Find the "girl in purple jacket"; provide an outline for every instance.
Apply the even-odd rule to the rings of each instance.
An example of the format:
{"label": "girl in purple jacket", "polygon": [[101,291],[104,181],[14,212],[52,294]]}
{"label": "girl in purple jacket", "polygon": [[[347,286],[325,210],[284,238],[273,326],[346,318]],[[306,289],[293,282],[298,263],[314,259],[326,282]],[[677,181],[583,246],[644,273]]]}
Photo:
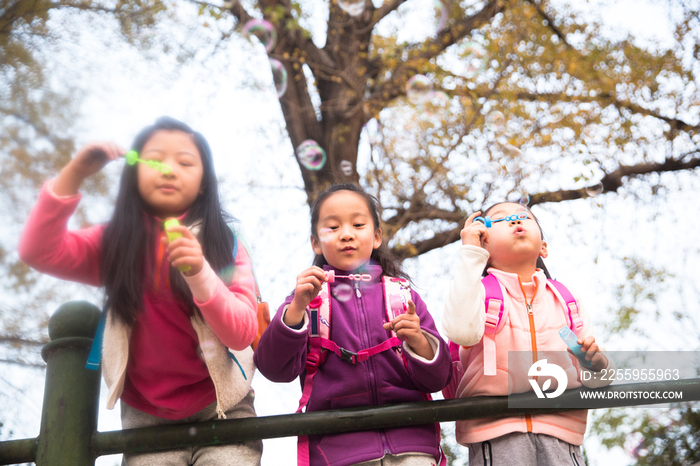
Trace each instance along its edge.
{"label": "girl in purple jacket", "polygon": [[[298,275],[294,293],[288,297],[263,335],[255,354],[255,361],[261,373],[272,381],[289,382],[300,376],[303,390],[309,346],[309,317],[307,306],[319,295],[324,281],[330,281],[330,306],[334,312],[329,339],[341,348],[355,353],[389,340],[392,330],[401,342],[402,356],[390,349],[376,354],[362,362],[343,360],[330,351],[315,375],[306,410],[312,411],[424,401],[428,393],[439,391],[449,383],[451,376],[450,354],[446,344],[439,335],[425,304],[417,293],[411,289],[407,311],[390,321],[386,319],[382,275],[407,278],[398,261],[383,244],[377,209],[377,200],[354,185],[334,185],[316,199],[311,212],[311,246],[316,255],[314,265]],[[309,447],[300,449],[299,464],[344,466],[353,464],[374,465],[431,466],[440,462],[440,436],[435,424],[372,431],[312,436],[299,440]],[[351,274],[367,274],[367,281],[345,279]],[[335,273],[334,280],[328,280],[330,270]]]}

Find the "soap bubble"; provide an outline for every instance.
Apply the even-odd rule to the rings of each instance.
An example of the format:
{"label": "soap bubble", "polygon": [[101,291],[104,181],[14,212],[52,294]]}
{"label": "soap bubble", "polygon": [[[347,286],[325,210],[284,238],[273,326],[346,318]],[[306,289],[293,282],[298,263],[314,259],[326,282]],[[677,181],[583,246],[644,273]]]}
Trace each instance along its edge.
{"label": "soap bubble", "polygon": [[426,111],[429,116],[446,113],[449,108],[450,104],[450,98],[445,92],[441,91],[433,91],[428,94],[425,103]]}
{"label": "soap bubble", "polygon": [[436,19],[437,23],[436,30],[436,34],[438,34],[442,31],[446,24],[448,17],[448,10],[446,6],[442,1],[438,0],[434,0],[434,6]]}
{"label": "soap bubble", "polygon": [[299,160],[302,165],[309,170],[314,171],[320,170],[326,164],[326,153],[314,140],[306,140],[299,145],[296,152]]}
{"label": "soap bubble", "polygon": [[353,171],[353,164],[350,162],[346,160],[342,160],[339,165],[339,167],[342,173],[346,176],[351,176]]}
{"label": "soap bubble", "polygon": [[282,63],[278,59],[271,58],[270,63],[273,79],[275,86],[278,98],[283,96],[286,91],[287,87],[287,71]]}
{"label": "soap bubble", "polygon": [[599,182],[591,186],[586,187],[586,192],[590,197],[594,197],[602,193],[604,188],[602,182]]}
{"label": "soap bubble", "polygon": [[337,300],[342,302],[346,302],[351,299],[353,294],[353,289],[351,285],[340,283],[332,288],[332,294]]}
{"label": "soap bubble", "polygon": [[515,146],[511,144],[500,144],[500,148],[504,155],[513,158],[520,156],[522,153],[520,149]]}
{"label": "soap bubble", "polygon": [[535,123],[531,120],[526,120],[522,123],[521,128],[523,135],[530,135],[535,129]]}
{"label": "soap bubble", "polygon": [[322,228],[322,229],[318,231],[319,241],[323,242],[327,242],[331,240],[332,230],[329,228]]}
{"label": "soap bubble", "polygon": [[493,111],[488,114],[485,120],[487,128],[496,133],[504,129],[505,125],[505,118],[503,114],[499,111]]}
{"label": "soap bubble", "polygon": [[433,83],[429,77],[422,75],[416,75],[409,79],[406,85],[406,92],[408,100],[415,105],[423,104],[427,99],[433,88]]}
{"label": "soap bubble", "polygon": [[583,128],[582,133],[585,139],[590,140],[594,139],[596,135],[597,131],[597,129],[595,125],[588,125]]}
{"label": "soap bubble", "polygon": [[550,109],[550,116],[551,114],[550,121],[553,123],[557,123],[561,121],[564,117],[564,110],[561,104],[554,104]]}
{"label": "soap bubble", "polygon": [[528,206],[530,202],[530,197],[528,193],[523,190],[519,192],[519,198],[518,203],[524,206]]}
{"label": "soap bubble", "polygon": [[251,36],[255,36],[265,48],[268,53],[276,46],[277,34],[275,29],[268,21],[260,19],[254,19],[247,22],[242,31],[242,35],[249,40]]}
{"label": "soap bubble", "polygon": [[500,174],[501,168],[499,163],[495,162],[487,162],[484,166],[484,168],[481,173],[483,181],[487,183],[493,183]]}
{"label": "soap bubble", "polygon": [[524,179],[525,178],[530,178],[535,177],[541,169],[542,168],[537,165],[526,165],[521,168],[521,173]]}
{"label": "soap bubble", "polygon": [[361,14],[365,9],[365,0],[338,0],[337,3],[340,8],[345,11],[348,15],[353,16],[357,16]]}
{"label": "soap bubble", "polygon": [[488,60],[486,51],[480,44],[472,42],[467,42],[460,47],[459,53],[461,57],[461,66],[458,74],[461,74],[468,78],[471,78],[486,68]]}

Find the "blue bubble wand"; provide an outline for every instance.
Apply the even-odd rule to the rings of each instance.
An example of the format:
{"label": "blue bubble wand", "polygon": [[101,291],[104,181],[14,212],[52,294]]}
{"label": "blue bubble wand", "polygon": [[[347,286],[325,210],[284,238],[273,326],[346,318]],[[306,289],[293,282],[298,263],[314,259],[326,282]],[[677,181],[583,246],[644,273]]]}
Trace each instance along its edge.
{"label": "blue bubble wand", "polygon": [[488,228],[491,228],[494,223],[505,221],[508,222],[528,219],[529,218],[526,212],[521,212],[521,213],[510,215],[503,218],[502,219],[492,220],[490,216],[483,217],[479,216],[474,219],[473,222],[479,222],[483,224]]}
{"label": "blue bubble wand", "polygon": [[134,150],[128,150],[124,156],[128,165],[134,165],[138,162],[144,163],[150,167],[157,170],[161,171],[163,174],[167,174],[171,172],[171,168],[167,164],[154,160],[143,160],[138,157],[138,153]]}

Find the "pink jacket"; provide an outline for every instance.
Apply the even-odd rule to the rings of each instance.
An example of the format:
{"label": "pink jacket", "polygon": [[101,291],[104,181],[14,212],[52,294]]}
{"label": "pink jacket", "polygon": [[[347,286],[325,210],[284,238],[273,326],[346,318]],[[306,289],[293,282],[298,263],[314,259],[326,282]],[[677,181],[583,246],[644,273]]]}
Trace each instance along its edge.
{"label": "pink jacket", "polygon": [[[484,376],[483,341],[485,318],[484,302],[485,291],[481,281],[481,273],[488,260],[488,252],[478,246],[462,245],[443,316],[443,326],[448,339],[460,345],[460,359],[464,373],[456,391],[458,397],[487,396],[501,396],[533,390],[524,377],[512,377],[513,367],[509,376],[508,367],[509,351],[557,351],[548,355],[548,362],[557,364],[565,370],[569,381],[567,390],[581,386],[581,371],[585,370],[574,357],[566,353],[567,346],[557,333],[560,328],[568,325],[562,305],[546,283],[544,272],[538,270],[532,278],[537,290],[532,305],[532,325],[527,311],[525,298],[517,275],[494,269],[489,270],[500,282],[508,315],[500,330],[495,334],[497,375]],[[482,419],[457,422],[456,434],[459,444],[477,443],[513,432],[530,432],[550,435],[574,445],[581,445],[585,434],[587,410],[496,419]],[[592,335],[590,319],[577,297],[583,325],[580,337]],[[591,383],[596,379],[592,377],[584,385],[591,388],[604,385],[611,382]],[[523,365],[525,372],[534,361],[527,360]]]}
{"label": "pink jacket", "polygon": [[[236,404],[248,393],[254,369],[250,345],[257,331],[255,286],[249,256],[241,245],[235,264],[236,280],[226,286],[205,260],[203,271],[190,277],[185,277],[204,320],[172,313],[182,321],[182,333],[193,339],[193,345],[208,349],[203,354],[207,371],[213,382],[220,414]],[[71,232],[67,228],[67,223],[78,204],[81,196],[58,197],[53,193],[51,180],[45,184],[24,228],[18,248],[21,260],[37,270],[59,278],[96,286],[102,285],[100,275],[101,246],[104,224]],[[129,358],[133,330],[116,319],[107,319],[103,347],[103,374],[109,390],[108,408],[112,408],[124,389],[127,367],[139,362]],[[234,365],[226,350],[231,347],[243,370]],[[189,345],[175,345],[183,351],[189,351]],[[166,369],[171,361],[163,360],[162,367]],[[181,414],[173,417],[165,415],[160,417],[178,418],[185,417]],[[183,359],[191,358],[191,354],[183,354]],[[194,358],[202,363],[195,351]],[[194,381],[182,380],[185,385]],[[143,305],[149,306],[147,299]],[[243,376],[242,371],[249,375]]]}

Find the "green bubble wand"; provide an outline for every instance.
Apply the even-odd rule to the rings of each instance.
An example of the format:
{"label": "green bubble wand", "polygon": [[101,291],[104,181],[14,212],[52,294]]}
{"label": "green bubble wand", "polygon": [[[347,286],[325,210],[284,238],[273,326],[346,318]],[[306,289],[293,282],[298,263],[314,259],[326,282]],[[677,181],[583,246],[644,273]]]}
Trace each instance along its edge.
{"label": "green bubble wand", "polygon": [[167,164],[154,160],[143,160],[138,157],[138,153],[134,150],[128,150],[124,156],[128,165],[134,165],[138,162],[144,163],[150,167],[160,171],[164,174],[167,174],[171,172],[171,168]]}

